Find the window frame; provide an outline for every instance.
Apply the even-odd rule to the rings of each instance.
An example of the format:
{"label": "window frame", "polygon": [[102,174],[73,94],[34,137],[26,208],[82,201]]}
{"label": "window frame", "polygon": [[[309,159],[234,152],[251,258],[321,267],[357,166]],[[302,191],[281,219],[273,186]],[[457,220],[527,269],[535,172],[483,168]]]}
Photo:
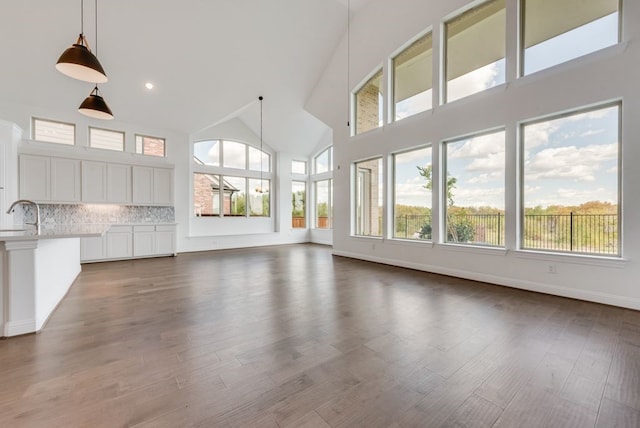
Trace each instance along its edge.
{"label": "window frame", "polygon": [[[125,152],[126,133],[123,131],[114,130],[110,129],[90,126],[88,128],[88,147],[99,150],[106,150],[114,152]],[[94,147],[92,144],[92,130],[102,131],[111,133],[116,134],[120,134],[122,137],[122,150],[111,149],[100,147]]]}
{"label": "window frame", "polygon": [[[386,164],[385,157],[381,155],[354,161],[351,169],[352,173],[351,186],[351,217],[352,231],[351,235],[354,237],[363,238],[383,239],[386,235],[386,210],[386,187],[387,183],[385,174],[386,170]],[[380,229],[379,234],[363,234],[359,233],[358,210],[360,197],[366,195],[361,195],[359,191],[360,177],[359,166],[357,165],[378,160],[380,168],[378,172],[380,176],[376,184],[381,184],[382,188],[378,190],[377,194],[381,197],[379,208],[381,217],[378,221]],[[371,207],[370,202],[364,199],[365,204],[370,214],[373,208]],[[368,188],[371,188],[373,182],[369,176]],[[369,219],[369,229],[372,230],[372,226],[371,219]]]}
{"label": "window frame", "polygon": [[[350,98],[350,123],[354,126],[350,126],[350,136],[352,137],[368,133],[384,127],[386,121],[385,114],[385,105],[386,101],[384,96],[386,83],[385,78],[384,68],[382,64],[380,64],[362,80],[351,93]],[[380,83],[378,101],[383,104],[378,106],[378,110],[382,114],[378,118],[378,124],[376,127],[360,132],[358,129],[358,110],[357,105],[358,93],[366,87],[373,79],[378,74],[380,74]]]}
{"label": "window frame", "polygon": [[[32,135],[31,136],[34,141],[50,144],[54,144],[60,146],[77,146],[77,128],[75,123],[61,121],[57,120],[47,119],[33,116],[31,120]],[[36,138],[36,124],[38,121],[50,123],[54,124],[67,125],[73,127],[73,143],[62,143],[44,140]]]}
{"label": "window frame", "polygon": [[[207,138],[191,142],[191,195],[192,207],[191,211],[195,213],[194,189],[194,180],[193,175],[198,173],[205,174],[217,175],[220,183],[224,183],[225,178],[241,178],[245,179],[245,212],[243,216],[229,215],[224,215],[223,195],[220,194],[221,190],[218,188],[220,204],[219,214],[213,215],[201,216],[208,218],[219,218],[274,219],[273,193],[274,191],[273,186],[275,174],[271,172],[272,168],[271,164],[273,157],[273,153],[257,146],[247,142],[237,140],[220,138]],[[250,180],[260,180],[268,182],[269,208],[269,216],[257,215],[251,215],[251,211],[249,199],[251,194],[249,186]],[[210,141],[218,141],[217,145],[219,152],[219,166],[196,163],[193,151],[196,144]],[[224,167],[224,141],[229,141],[244,145],[245,157],[245,169],[241,169],[229,167]],[[267,155],[269,159],[269,170],[262,171],[249,169],[250,165],[249,156],[249,147]],[[194,214],[196,218],[201,217]]]}
{"label": "window frame", "polygon": [[[134,140],[135,144],[134,153],[138,154],[138,155],[154,157],[159,158],[167,158],[167,149],[166,138],[141,134],[136,133],[134,136]],[[156,155],[152,155],[144,153],[144,138],[148,138],[152,139],[161,140],[163,141],[163,156]],[[142,138],[143,140],[141,144],[142,150],[140,153],[137,149],[138,142],[138,138]]]}
{"label": "window frame", "polygon": [[[518,173],[518,191],[519,195],[517,205],[518,212],[517,217],[518,221],[517,230],[517,251],[525,253],[539,253],[553,255],[560,255],[572,258],[590,257],[622,260],[624,248],[623,243],[623,195],[622,191],[623,183],[623,116],[624,104],[622,98],[602,103],[583,106],[530,119],[520,121],[516,124],[518,132],[518,157],[517,161]],[[524,247],[525,233],[525,189],[526,185],[525,176],[525,145],[524,130],[526,126],[606,109],[613,107],[618,107],[618,121],[617,128],[618,138],[617,147],[618,151],[617,168],[617,232],[618,238],[616,254],[590,253],[571,251],[566,251]]]}

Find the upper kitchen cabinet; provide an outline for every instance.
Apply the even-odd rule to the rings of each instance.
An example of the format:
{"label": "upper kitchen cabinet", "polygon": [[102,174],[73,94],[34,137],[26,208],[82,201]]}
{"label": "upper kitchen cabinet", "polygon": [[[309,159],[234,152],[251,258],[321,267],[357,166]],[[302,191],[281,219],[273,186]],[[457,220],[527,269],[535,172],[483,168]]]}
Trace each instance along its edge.
{"label": "upper kitchen cabinet", "polygon": [[82,161],[82,202],[102,203],[127,204],[132,202],[131,193],[131,165],[117,164],[102,162]]}
{"label": "upper kitchen cabinet", "polygon": [[21,154],[19,158],[19,192],[20,198],[43,202],[60,202],[69,203],[81,201],[80,160],[61,158],[54,158],[46,156],[29,155]]}
{"label": "upper kitchen cabinet", "polygon": [[173,205],[173,170],[168,168],[161,168],[137,166],[132,166],[133,198],[133,203],[140,205],[157,205],[166,206]]}

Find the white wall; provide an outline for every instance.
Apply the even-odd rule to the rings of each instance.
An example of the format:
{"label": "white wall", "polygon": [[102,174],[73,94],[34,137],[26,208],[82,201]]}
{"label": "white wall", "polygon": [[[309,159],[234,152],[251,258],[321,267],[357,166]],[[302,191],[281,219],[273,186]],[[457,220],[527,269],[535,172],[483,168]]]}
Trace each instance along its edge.
{"label": "white wall", "polygon": [[[623,43],[520,79],[514,79],[516,41],[509,37],[507,44],[508,83],[473,96],[353,138],[347,138],[346,39],[342,42],[307,103],[307,108],[334,129],[335,220],[333,243],[336,254],[544,292],[640,309],[640,289],[636,280],[640,275],[637,259],[640,254],[640,201],[639,194],[640,172],[635,164],[640,158],[640,87],[637,71],[640,67],[640,3],[627,0],[624,4]],[[350,236],[350,165],[355,161],[381,155],[386,160],[395,151],[428,143],[433,143],[433,159],[439,159],[439,142],[465,134],[503,126],[507,129],[507,241],[505,249],[487,249],[356,237]],[[516,130],[519,121],[608,101],[622,98],[623,106],[622,129],[622,154],[623,260],[518,251],[516,244],[517,169]],[[430,2],[411,0],[396,2],[377,0],[353,18],[350,36],[351,53],[349,64],[351,90],[375,68],[383,65],[387,76],[387,58],[401,46],[429,27],[434,28],[434,59],[439,57],[440,25],[443,19],[469,3],[462,0]],[[507,0],[509,35],[516,32],[518,0]],[[549,264],[555,265],[557,273],[547,273]],[[435,189],[438,174],[436,161],[434,165]],[[434,195],[434,212],[437,212],[437,195]],[[434,69],[436,79],[440,72]]]}

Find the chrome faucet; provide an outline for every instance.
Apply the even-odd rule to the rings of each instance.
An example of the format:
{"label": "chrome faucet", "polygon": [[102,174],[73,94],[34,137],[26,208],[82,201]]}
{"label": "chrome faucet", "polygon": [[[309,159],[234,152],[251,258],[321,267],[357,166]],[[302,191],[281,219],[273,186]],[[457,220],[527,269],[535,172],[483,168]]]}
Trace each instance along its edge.
{"label": "chrome faucet", "polygon": [[25,224],[32,225],[36,226],[36,231],[39,232],[40,230],[40,212],[39,205],[35,202],[29,200],[21,199],[13,202],[7,211],[7,214],[11,214],[14,210],[15,206],[21,204],[34,206],[35,218],[33,223],[29,223],[25,222]]}

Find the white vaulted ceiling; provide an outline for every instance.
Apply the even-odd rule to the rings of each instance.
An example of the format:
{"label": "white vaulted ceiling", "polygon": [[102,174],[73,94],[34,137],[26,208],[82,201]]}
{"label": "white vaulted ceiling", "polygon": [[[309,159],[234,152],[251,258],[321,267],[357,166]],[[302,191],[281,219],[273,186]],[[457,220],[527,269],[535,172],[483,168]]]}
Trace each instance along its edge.
{"label": "white vaulted ceiling", "polygon": [[[150,127],[192,133],[237,116],[256,132],[258,126],[247,108],[262,94],[265,98],[265,140],[277,150],[308,154],[327,127],[302,108],[346,29],[348,0],[98,0],[98,56],[109,77],[109,81],[100,87],[118,121]],[[54,67],[58,57],[75,39],[80,31],[80,0],[8,0],[0,2],[0,52],[2,59],[0,70],[0,102],[71,111],[88,95],[92,85],[73,80],[57,72]],[[93,49],[95,44],[93,0],[85,0],[85,33]],[[370,0],[351,0],[352,14]],[[149,92],[143,85],[149,81],[154,83],[155,89]]]}

